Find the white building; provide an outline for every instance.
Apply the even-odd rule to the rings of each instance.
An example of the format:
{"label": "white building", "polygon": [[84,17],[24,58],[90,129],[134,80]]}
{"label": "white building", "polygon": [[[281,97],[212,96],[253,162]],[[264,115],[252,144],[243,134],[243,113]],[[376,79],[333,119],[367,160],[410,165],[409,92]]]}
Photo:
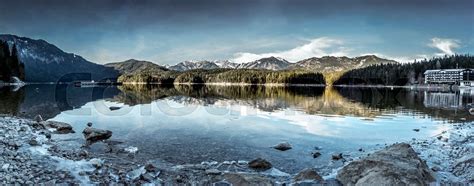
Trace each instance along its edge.
{"label": "white building", "polygon": [[425,84],[454,84],[462,86],[460,87],[469,86],[474,86],[474,70],[472,69],[438,69],[436,70],[429,70],[425,71],[424,76],[425,74]]}

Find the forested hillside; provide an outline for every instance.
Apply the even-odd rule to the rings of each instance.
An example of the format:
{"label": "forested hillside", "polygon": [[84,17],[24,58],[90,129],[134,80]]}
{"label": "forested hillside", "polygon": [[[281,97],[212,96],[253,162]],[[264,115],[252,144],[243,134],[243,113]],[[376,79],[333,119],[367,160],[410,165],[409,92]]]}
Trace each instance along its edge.
{"label": "forested hillside", "polygon": [[454,55],[450,56],[447,56],[429,59],[429,60],[416,61],[412,63],[403,64],[395,63],[373,65],[368,67],[350,70],[342,75],[334,84],[337,85],[394,85],[421,84],[424,82],[424,77],[423,73],[427,70],[432,69],[444,69],[465,68],[474,68],[474,56],[470,55]]}
{"label": "forested hillside", "polygon": [[157,74],[139,73],[135,74],[123,75],[119,78],[119,82],[133,82],[156,83],[193,83],[197,84],[202,83],[233,83],[256,84],[268,84],[272,83],[279,84],[325,84],[323,74],[299,70],[291,70],[275,71],[267,70],[245,69],[211,69],[209,70],[199,69],[182,72],[168,71]]}
{"label": "forested hillside", "polygon": [[18,57],[16,45],[13,45],[11,51],[7,42],[1,41],[0,42],[0,81],[7,82],[9,82],[11,77],[17,77],[21,80],[24,80],[24,64],[20,62]]}

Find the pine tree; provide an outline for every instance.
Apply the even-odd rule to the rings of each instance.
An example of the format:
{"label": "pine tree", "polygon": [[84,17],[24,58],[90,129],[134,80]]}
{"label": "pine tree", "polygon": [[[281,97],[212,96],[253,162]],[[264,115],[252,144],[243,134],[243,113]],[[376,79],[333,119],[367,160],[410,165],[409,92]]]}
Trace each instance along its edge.
{"label": "pine tree", "polygon": [[15,76],[23,80],[24,80],[25,76],[24,69],[24,64],[19,61],[18,51],[17,50],[17,46],[14,44],[12,47],[11,53],[10,51],[8,43],[3,41],[0,41],[0,80],[6,82],[10,81],[11,76]]}

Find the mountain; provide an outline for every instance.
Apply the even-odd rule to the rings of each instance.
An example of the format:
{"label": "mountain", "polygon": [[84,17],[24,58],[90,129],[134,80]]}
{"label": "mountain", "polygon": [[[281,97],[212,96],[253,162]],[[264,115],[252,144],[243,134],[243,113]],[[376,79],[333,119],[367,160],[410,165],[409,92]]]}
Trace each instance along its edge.
{"label": "mountain", "polygon": [[169,69],[177,71],[184,71],[196,69],[213,69],[220,68],[216,63],[209,61],[185,61],[169,67]]}
{"label": "mountain", "polygon": [[163,83],[167,84],[172,83],[178,74],[178,72],[174,70],[171,70],[167,68],[148,61],[142,61],[134,59],[130,59],[122,62],[109,63],[104,66],[110,67],[118,71],[120,75],[117,79],[118,82],[127,82],[131,83],[144,82]]}
{"label": "mountain", "polygon": [[242,63],[237,66],[236,68],[245,69],[258,69],[277,70],[283,70],[288,68],[288,67],[292,64],[284,59],[275,57],[271,56],[273,57],[264,58],[254,61],[246,63]]}
{"label": "mountain", "polygon": [[290,65],[289,69],[303,69],[312,71],[323,72],[331,72],[344,71],[353,69],[366,67],[371,65],[378,64],[397,63],[396,61],[380,58],[374,55],[367,55],[358,57],[350,58],[343,56],[344,57],[325,56],[320,58],[316,57],[306,59],[302,60]]}
{"label": "mountain", "polygon": [[158,73],[162,72],[169,71],[167,68],[148,61],[142,61],[134,59],[130,59],[122,62],[117,62],[105,64],[106,67],[111,67],[118,71],[121,74],[129,74],[140,73],[145,71]]}
{"label": "mountain", "polygon": [[244,63],[234,63],[227,60],[217,61],[197,61],[193,62],[189,61],[182,62],[172,66],[166,66],[165,68],[178,71],[184,71],[198,69],[215,69],[220,68],[243,69],[255,69],[278,70],[289,70],[302,69],[317,72],[338,72],[345,71],[357,68],[361,68],[376,64],[398,63],[395,61],[381,58],[374,55],[367,55],[363,56],[351,58],[343,56],[343,57],[326,56],[322,57],[315,57],[302,60],[295,63],[288,62],[284,59],[276,57],[272,57],[264,58],[250,62]]}
{"label": "mountain", "polygon": [[234,63],[227,60],[224,60],[220,61],[214,61],[214,63],[218,66],[220,67],[218,68],[237,68],[238,64],[239,65],[238,63]]}
{"label": "mountain", "polygon": [[38,40],[12,35],[0,35],[0,40],[5,41],[11,46],[15,44],[18,50],[19,59],[25,66],[25,80],[28,82],[45,82],[68,81],[81,79],[85,80],[91,78],[95,80],[102,80],[106,78],[116,78],[119,73],[112,68],[90,62],[79,56],[71,53],[67,53],[55,46],[43,40]]}

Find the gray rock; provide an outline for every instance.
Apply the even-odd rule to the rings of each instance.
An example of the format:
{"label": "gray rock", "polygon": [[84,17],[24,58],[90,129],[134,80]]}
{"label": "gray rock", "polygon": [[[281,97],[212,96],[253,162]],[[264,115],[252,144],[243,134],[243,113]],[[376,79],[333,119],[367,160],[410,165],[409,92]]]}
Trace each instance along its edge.
{"label": "gray rock", "polygon": [[271,186],[275,184],[271,181],[271,180],[260,175],[250,174],[243,174],[231,173],[227,173],[223,175],[224,180],[232,184],[232,185],[247,186],[253,185],[266,186]]}
{"label": "gray rock", "polygon": [[248,165],[249,167],[258,171],[264,171],[269,169],[272,168],[272,164],[264,159],[261,158],[257,158],[257,159],[250,161]]}
{"label": "gray rock", "polygon": [[35,121],[39,123],[39,122],[43,122],[44,121],[41,115],[36,115],[34,119],[34,121]]}
{"label": "gray rock", "polygon": [[291,143],[290,145],[288,142],[283,142],[281,143],[280,143],[274,146],[273,148],[278,149],[276,150],[284,151],[292,149]]}
{"label": "gray rock", "polygon": [[455,161],[453,168],[453,171],[454,175],[459,176],[465,178],[471,182],[473,182],[474,180],[474,154],[470,153],[470,154],[465,155],[459,159]]}
{"label": "gray rock", "polygon": [[112,107],[109,107],[109,110],[113,111],[121,109],[121,107],[114,106],[110,106]]}
{"label": "gray rock", "polygon": [[317,158],[322,155],[320,152],[313,152],[312,154],[313,158]]}
{"label": "gray rock", "polygon": [[51,137],[51,132],[47,130],[41,130],[39,133],[39,134],[44,135],[47,139],[51,139],[52,135]]}
{"label": "gray rock", "polygon": [[128,172],[126,175],[127,179],[131,180],[132,181],[137,179],[141,177],[141,175],[146,173],[145,167],[143,167],[145,166],[141,167],[132,171]]}
{"label": "gray rock", "polygon": [[102,167],[104,162],[102,162],[104,161],[96,158],[93,159],[92,158],[89,162],[96,168],[100,168]]}
{"label": "gray rock", "polygon": [[345,166],[338,172],[337,179],[344,185],[425,185],[434,182],[435,180],[430,170],[424,161],[420,159],[410,145],[405,143],[401,143],[392,145],[374,153],[363,159],[354,161]]}
{"label": "gray rock", "polygon": [[145,167],[144,167],[147,172],[157,172],[158,170],[157,169],[153,164],[149,163],[150,164],[145,165]]}
{"label": "gray rock", "polygon": [[3,170],[8,170],[8,169],[10,166],[10,164],[4,164],[2,167]]}
{"label": "gray rock", "polygon": [[37,146],[41,144],[37,141],[37,139],[36,138],[31,138],[28,142],[28,144],[32,146]]}
{"label": "gray rock", "polygon": [[208,169],[204,171],[206,172],[205,173],[209,175],[220,175],[221,173],[222,172],[216,169]]}
{"label": "gray rock", "polygon": [[148,182],[152,182],[155,178],[155,175],[151,173],[146,173],[141,175],[141,179]]}
{"label": "gray rock", "polygon": [[215,186],[231,186],[232,184],[226,181],[218,181],[220,182],[216,182],[211,185]]}
{"label": "gray rock", "polygon": [[311,168],[307,168],[309,169],[305,169],[298,173],[294,178],[294,180],[298,182],[301,181],[309,180],[316,181],[323,181],[323,178],[317,173],[315,169]]}
{"label": "gray rock", "polygon": [[332,156],[332,160],[337,160],[335,161],[342,159],[343,159],[343,154],[341,153],[337,154],[333,154]]}
{"label": "gray rock", "polygon": [[83,134],[86,140],[89,141],[93,142],[101,140],[109,139],[112,135],[112,132],[108,130],[98,129],[90,127],[88,127],[84,129]]}
{"label": "gray rock", "polygon": [[88,122],[87,125],[87,127],[92,127],[93,124],[90,122]]}
{"label": "gray rock", "polygon": [[51,121],[44,121],[40,123],[47,127],[57,129],[55,130],[59,133],[64,133],[62,134],[69,133],[73,133],[73,127],[69,124],[63,122]]}

